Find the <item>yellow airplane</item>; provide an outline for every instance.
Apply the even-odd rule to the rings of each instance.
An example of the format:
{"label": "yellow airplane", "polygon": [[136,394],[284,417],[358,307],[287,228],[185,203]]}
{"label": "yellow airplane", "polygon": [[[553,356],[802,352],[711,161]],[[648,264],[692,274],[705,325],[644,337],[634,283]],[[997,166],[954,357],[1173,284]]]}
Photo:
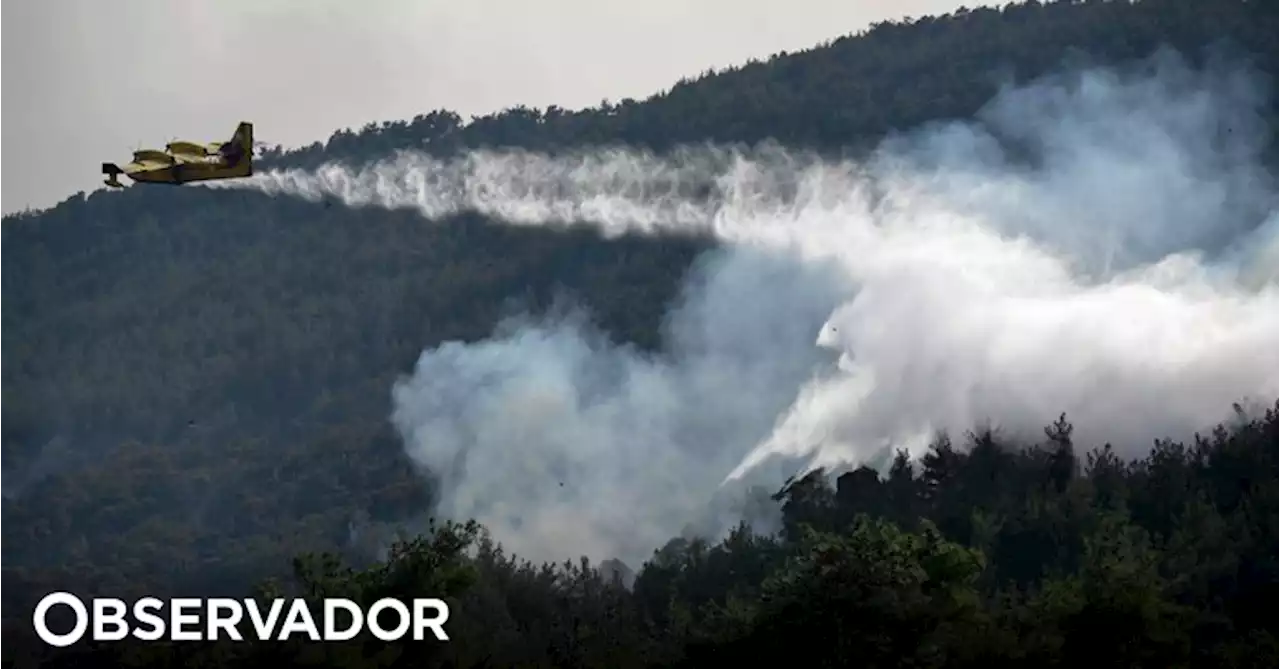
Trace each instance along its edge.
{"label": "yellow airplane", "polygon": [[204,144],[182,141],[169,142],[165,151],[146,149],[135,151],[131,162],[122,167],[112,163],[103,163],[102,170],[107,177],[105,184],[113,188],[122,188],[123,184],[117,180],[118,175],[124,174],[136,182],[178,185],[190,182],[248,177],[253,174],[253,128],[251,123],[241,121],[230,141]]}

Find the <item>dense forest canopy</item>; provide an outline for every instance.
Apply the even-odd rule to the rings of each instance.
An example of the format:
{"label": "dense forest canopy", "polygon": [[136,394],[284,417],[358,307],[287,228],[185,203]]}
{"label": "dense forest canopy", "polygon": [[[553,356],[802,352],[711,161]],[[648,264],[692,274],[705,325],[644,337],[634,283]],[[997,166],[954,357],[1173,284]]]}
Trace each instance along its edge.
{"label": "dense forest canopy", "polygon": [[[299,642],[225,647],[77,648],[65,660],[148,666],[315,660],[343,666],[703,666],[713,662],[787,662],[806,651],[819,666],[1273,666],[1276,662],[1277,398],[1256,395],[1275,372],[1222,357],[1166,378],[1174,387],[1197,374],[1260,406],[1213,407],[1223,424],[1172,440],[1156,417],[1184,410],[1192,421],[1210,387],[1082,411],[1093,423],[1044,408],[1042,433],[984,428],[936,437],[910,458],[900,442],[785,482],[788,461],[724,501],[713,490],[788,405],[814,365],[835,363],[812,339],[843,295],[824,266],[749,251],[725,253],[712,231],[604,234],[594,226],[518,225],[478,210],[452,209],[428,225],[414,208],[346,207],[340,196],[294,197],[264,189],[138,189],[75,196],[52,208],[3,219],[3,476],[5,661],[27,652],[33,602],[56,588],[128,598],[145,594],[333,593],[365,601],[408,593],[446,594],[454,605],[449,645],[362,642],[315,650]],[[1153,252],[1178,243],[1227,255],[1265,215],[1274,221],[1276,145],[1276,5],[1235,0],[1146,0],[1142,2],[1034,2],[885,24],[808,50],[682,81],[656,96],[580,110],[516,108],[466,121],[446,110],[336,133],[323,145],[266,152],[261,167],[311,173],[329,163],[357,172],[406,149],[447,161],[483,148],[567,155],[603,146],[668,154],[687,146],[776,144],[825,156],[867,156],[883,142],[962,140],[956,164],[986,149],[953,127],[912,135],[941,121],[1005,114],[993,101],[1003,88],[1092,64],[1129,68],[1178,57],[1195,73],[1152,95],[1179,94],[1187,80],[1225,95],[1247,92],[1248,112],[1185,144],[1225,164],[1143,163],[1133,183],[1168,182],[1117,217],[1151,215],[1139,205],[1168,197],[1166,219],[1195,222],[1232,212],[1210,240],[1171,225],[1143,238]],[[564,408],[532,384],[497,398],[498,413],[476,413],[466,364],[490,377],[557,380],[582,407]],[[536,417],[572,415],[574,450],[541,451],[533,433],[502,433],[514,405]],[[629,494],[626,518],[603,513],[566,529],[563,499],[589,508],[607,490]],[[944,411],[972,389],[946,385],[953,366],[909,366],[940,389],[918,412]],[[529,477],[485,478],[481,467],[449,471],[450,439],[468,444],[503,473],[528,467]],[[1142,422],[1144,453],[1080,437]],[[1195,131],[1205,107],[1190,94],[1162,120]],[[946,339],[955,322],[933,322],[874,341]],[[1176,179],[1186,173],[1222,175],[1219,202]],[[1069,204],[1091,214],[1113,204],[1098,183]],[[1034,369],[1048,385],[1071,376],[1067,353]],[[1275,335],[1265,317],[1227,348]],[[644,422],[618,422],[640,399],[653,411]],[[761,314],[724,313],[725,293]],[[928,181],[939,198],[970,182]],[[733,403],[712,400],[706,388],[737,390]],[[1117,371],[1103,401],[1131,387]],[[749,334],[783,351],[761,356]],[[575,323],[570,337],[538,320]],[[1113,326],[1100,321],[1087,330],[1104,337]],[[1244,78],[1215,76],[1222,62]]]}

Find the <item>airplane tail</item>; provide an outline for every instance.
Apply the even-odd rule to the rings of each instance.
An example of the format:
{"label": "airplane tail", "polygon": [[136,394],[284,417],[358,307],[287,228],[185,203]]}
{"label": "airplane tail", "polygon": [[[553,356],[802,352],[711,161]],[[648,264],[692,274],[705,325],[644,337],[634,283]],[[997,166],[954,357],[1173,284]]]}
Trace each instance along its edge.
{"label": "airplane tail", "polygon": [[244,176],[253,175],[253,158],[254,146],[253,127],[252,123],[242,121],[238,125],[230,142],[226,146],[231,147],[231,162],[239,170],[243,170]]}
{"label": "airplane tail", "polygon": [[253,127],[252,123],[246,122],[240,122],[237,127],[231,141],[244,150],[248,155],[252,155],[254,143],[253,134]]}

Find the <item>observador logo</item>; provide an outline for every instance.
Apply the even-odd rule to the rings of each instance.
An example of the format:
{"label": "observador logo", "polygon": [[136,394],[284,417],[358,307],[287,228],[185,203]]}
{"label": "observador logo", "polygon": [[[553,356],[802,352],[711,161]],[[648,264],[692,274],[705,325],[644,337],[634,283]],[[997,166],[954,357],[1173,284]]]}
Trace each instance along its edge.
{"label": "observador logo", "polygon": [[[353,639],[366,626],[373,636],[382,641],[399,641],[412,629],[414,641],[423,640],[428,629],[439,642],[449,640],[443,626],[450,616],[447,602],[433,598],[413,599],[408,603],[391,597],[378,600],[365,610],[349,599],[335,598],[321,600],[322,609],[319,628],[309,602],[303,599],[273,599],[265,612],[255,599],[207,598],[176,598],[168,600],[146,597],[136,600],[130,608],[123,600],[112,598],[94,598],[88,608],[80,598],[66,592],[55,592],[43,597],[34,609],[33,624],[39,639],[52,646],[65,647],[80,641],[92,625],[91,640],[96,641],[121,641],[130,636],[143,641],[213,641],[222,640],[243,641],[246,616],[256,640],[265,641],[305,637],[313,641],[338,642]],[[50,630],[46,620],[51,610],[59,605],[67,607],[74,613],[75,623],[69,632],[59,634]],[[395,619],[395,625],[389,628],[381,626],[389,619]],[[135,626],[125,617],[130,610]],[[168,612],[167,620],[159,614],[162,609]]]}

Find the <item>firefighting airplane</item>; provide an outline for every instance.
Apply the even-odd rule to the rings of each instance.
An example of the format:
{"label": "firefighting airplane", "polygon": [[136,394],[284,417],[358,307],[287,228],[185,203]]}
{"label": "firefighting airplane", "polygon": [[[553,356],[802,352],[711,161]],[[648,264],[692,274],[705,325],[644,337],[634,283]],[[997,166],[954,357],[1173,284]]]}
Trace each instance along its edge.
{"label": "firefighting airplane", "polygon": [[253,175],[253,125],[248,122],[241,122],[230,141],[205,144],[183,141],[168,142],[166,150],[142,149],[134,152],[132,161],[122,167],[112,163],[103,163],[102,171],[107,177],[105,184],[113,189],[125,186],[117,178],[121,173],[138,183],[179,185],[190,182],[241,178]]}

